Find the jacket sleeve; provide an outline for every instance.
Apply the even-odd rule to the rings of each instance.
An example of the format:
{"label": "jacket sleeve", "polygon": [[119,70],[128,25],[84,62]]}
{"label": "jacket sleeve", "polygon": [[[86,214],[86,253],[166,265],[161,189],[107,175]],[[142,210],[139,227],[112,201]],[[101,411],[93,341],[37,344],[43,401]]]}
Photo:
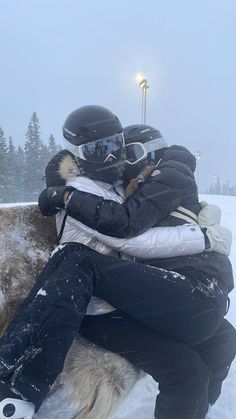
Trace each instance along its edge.
{"label": "jacket sleeve", "polygon": [[116,250],[131,256],[143,259],[168,258],[200,253],[205,250],[205,241],[203,233],[198,225],[188,225],[190,224],[173,227],[155,227],[135,237],[127,239],[122,239],[106,236],[103,235],[97,232],[97,239],[104,244],[108,245],[114,250]]}
{"label": "jacket sleeve", "polygon": [[163,169],[162,173],[156,176],[151,176],[149,180],[142,184],[138,191],[131,196],[122,204],[112,201],[104,199],[95,195],[79,191],[74,191],[71,196],[67,204],[66,209],[67,214],[93,229],[94,229],[105,235],[122,238],[135,236],[142,233],[152,227],[157,226],[174,210],[181,204],[183,197],[189,194],[189,183],[182,180],[184,176],[179,176],[178,171],[174,170]]}

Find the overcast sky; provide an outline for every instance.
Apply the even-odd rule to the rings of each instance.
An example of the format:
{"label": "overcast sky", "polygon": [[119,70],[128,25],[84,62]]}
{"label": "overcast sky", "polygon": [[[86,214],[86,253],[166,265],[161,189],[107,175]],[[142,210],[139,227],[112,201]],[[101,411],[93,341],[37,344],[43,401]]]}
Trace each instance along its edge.
{"label": "overcast sky", "polygon": [[202,187],[213,181],[215,175],[220,176],[222,181],[229,180],[236,185],[235,166],[236,136],[236,0],[148,0],[144,1],[120,0],[0,0],[0,123],[7,136],[12,135],[16,144],[24,144],[26,128],[33,110],[37,112],[41,123],[42,139],[47,140],[51,132],[61,141],[61,127],[68,113],[83,104],[102,104],[117,113],[124,125],[140,122],[141,112],[140,90],[133,77],[139,71],[143,72],[149,80],[147,122],[159,128],[169,143],[183,144],[194,152],[201,151],[203,156],[199,164],[199,180]]}

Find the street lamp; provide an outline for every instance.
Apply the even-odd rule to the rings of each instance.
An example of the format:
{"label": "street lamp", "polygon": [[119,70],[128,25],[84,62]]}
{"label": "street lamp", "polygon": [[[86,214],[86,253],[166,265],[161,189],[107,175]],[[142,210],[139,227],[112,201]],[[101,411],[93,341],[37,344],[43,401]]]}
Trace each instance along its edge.
{"label": "street lamp", "polygon": [[195,156],[197,161],[196,168],[196,172],[197,184],[199,188],[199,161],[202,157],[202,155],[201,151],[196,151],[196,152]]}
{"label": "street lamp", "polygon": [[142,99],[141,118],[141,122],[144,124],[146,124],[146,115],[147,97],[147,90],[149,87],[148,82],[144,75],[139,73],[135,76],[136,81],[139,83],[139,87],[141,88],[142,95]]}

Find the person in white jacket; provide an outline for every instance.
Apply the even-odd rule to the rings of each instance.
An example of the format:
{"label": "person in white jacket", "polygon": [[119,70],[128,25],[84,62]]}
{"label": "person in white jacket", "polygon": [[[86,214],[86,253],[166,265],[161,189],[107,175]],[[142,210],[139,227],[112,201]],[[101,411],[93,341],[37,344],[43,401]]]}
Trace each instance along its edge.
{"label": "person in white jacket", "polygon": [[[114,282],[116,298],[121,298],[120,310],[116,310],[110,305],[104,314],[100,316],[87,315],[85,321],[98,318],[103,331],[102,321],[112,321],[118,318],[123,320],[122,331],[129,330],[131,338],[134,331],[136,337],[133,341],[133,349],[126,351],[138,354],[138,358],[129,360],[151,374],[161,384],[165,379],[167,371],[165,367],[167,360],[174,362],[176,378],[181,371],[184,377],[194,370],[190,360],[196,358],[202,367],[195,351],[190,349],[189,345],[179,344],[178,340],[167,338],[164,334],[155,332],[148,326],[144,326],[126,313],[127,309],[140,307],[138,312],[149,315],[151,300],[137,302],[135,295],[139,287],[140,280],[137,275],[137,286],[133,281],[135,276],[131,269],[137,268],[142,275],[143,293],[150,284],[150,274],[158,280],[156,276],[157,270],[142,266],[136,263],[113,257],[114,248],[108,243],[103,242],[111,255],[100,253],[91,249],[97,245],[97,236],[94,244],[90,236],[89,246],[72,238],[69,224],[65,213],[61,224],[65,226],[61,239],[64,243],[53,255],[37,280],[28,297],[20,308],[15,318],[6,331],[0,342],[0,417],[18,419],[22,418],[30,419],[43,401],[56,377],[62,369],[65,357],[76,333],[79,329],[87,311],[88,304],[99,282],[99,271],[96,271],[96,265],[101,260],[106,273],[103,279],[107,278],[107,292],[112,295],[114,291],[110,280],[118,266],[131,268],[129,277],[123,277],[133,288],[132,294],[128,294],[117,288],[117,281]],[[119,168],[112,164],[100,165],[98,180],[99,182],[106,178],[108,184],[115,174],[122,171],[123,158],[122,153],[122,135],[111,135],[105,140],[108,153],[107,158],[112,160],[116,153],[120,164]],[[64,199],[68,198],[65,193],[75,191],[73,186],[61,186],[57,189],[52,187],[41,195],[40,206],[42,210],[46,200],[52,200],[54,205],[53,213],[60,211],[59,199],[65,206]],[[83,149],[84,157],[89,153],[100,153],[97,143]],[[166,284],[173,284],[177,274],[169,272]],[[120,129],[118,121],[112,121],[110,128]],[[199,383],[203,372],[201,367],[201,373],[193,376]],[[87,330],[93,330],[88,324],[81,328],[85,334]],[[127,349],[131,343],[123,338],[122,341]],[[188,353],[188,360],[184,367],[182,360]],[[199,395],[195,388],[195,393],[192,397],[197,400]],[[103,330],[109,334],[111,330],[107,327]],[[112,263],[111,272],[107,264]],[[154,284],[153,293],[154,298],[156,293]],[[114,343],[115,339],[111,338],[110,343]],[[165,397],[165,390],[160,393]],[[141,362],[143,356],[148,358]],[[138,346],[141,341],[142,347]],[[163,275],[167,274],[162,270]]]}

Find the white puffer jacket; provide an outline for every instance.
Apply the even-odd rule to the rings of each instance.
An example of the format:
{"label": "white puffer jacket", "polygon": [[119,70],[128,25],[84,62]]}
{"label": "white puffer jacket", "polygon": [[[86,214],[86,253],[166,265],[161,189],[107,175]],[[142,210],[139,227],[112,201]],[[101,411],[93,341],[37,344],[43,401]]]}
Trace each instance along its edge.
{"label": "white puffer jacket", "polygon": [[[66,221],[60,243],[71,242],[76,242],[81,243],[103,254],[112,255],[117,255],[117,252],[121,252],[124,257],[139,257],[143,259],[148,258],[165,258],[183,255],[201,253],[205,248],[205,241],[204,236],[200,228],[197,224],[188,224],[176,227],[155,227],[138,236],[127,239],[122,239],[106,236],[90,228],[69,216],[67,216]],[[118,188],[116,192],[111,185],[84,177],[79,176],[69,181],[66,184],[72,186],[77,189],[104,197],[106,199],[115,201],[121,203],[124,201],[123,192],[123,188]],[[90,303],[88,309],[88,314],[103,314],[115,310],[110,305],[99,299],[93,298]],[[60,232],[62,223],[65,216],[65,211],[60,211],[56,217],[57,232]]]}
{"label": "white puffer jacket", "polygon": [[[135,237],[127,239],[121,239],[104,235],[90,228],[69,216],[67,216],[66,222],[60,242],[76,242],[81,243],[103,254],[113,254],[119,252],[125,255],[145,259],[162,258],[201,253],[205,248],[204,236],[198,224],[187,224],[175,227],[155,227]],[[120,203],[124,203],[123,192],[123,188],[119,187],[116,192],[112,186],[99,181],[95,181],[85,177],[80,176],[71,181],[67,182],[67,184],[77,189],[103,197],[108,200],[112,200]],[[66,211],[62,211],[56,216],[57,230],[59,232]]]}

